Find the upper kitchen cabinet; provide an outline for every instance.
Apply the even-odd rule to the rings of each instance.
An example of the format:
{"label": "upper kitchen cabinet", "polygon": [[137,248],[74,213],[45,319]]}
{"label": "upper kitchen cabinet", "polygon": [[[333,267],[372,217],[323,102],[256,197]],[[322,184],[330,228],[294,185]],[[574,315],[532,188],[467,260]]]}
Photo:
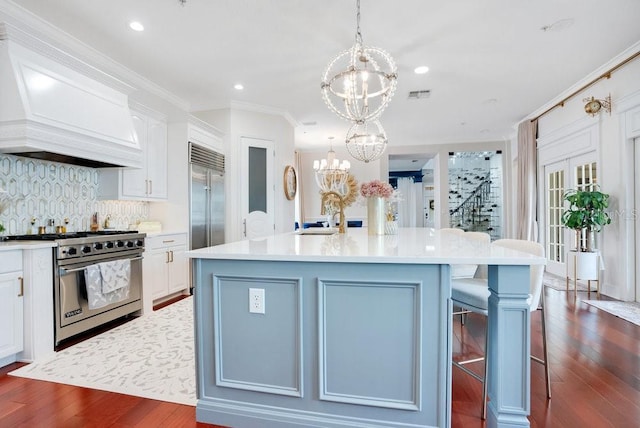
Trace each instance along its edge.
{"label": "upper kitchen cabinet", "polygon": [[166,119],[149,115],[138,111],[132,111],[133,122],[139,144],[144,154],[143,168],[133,168],[103,169],[99,170],[99,183],[98,198],[103,199],[134,200],[142,200],[151,201],[166,200],[168,195],[167,176],[167,126]]}

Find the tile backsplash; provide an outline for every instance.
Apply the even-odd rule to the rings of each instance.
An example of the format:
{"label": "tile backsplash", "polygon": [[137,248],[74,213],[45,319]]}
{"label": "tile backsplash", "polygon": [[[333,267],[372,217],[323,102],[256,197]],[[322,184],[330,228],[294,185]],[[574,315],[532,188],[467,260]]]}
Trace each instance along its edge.
{"label": "tile backsplash", "polygon": [[[0,214],[0,221],[6,228],[5,234],[9,235],[31,233],[37,233],[38,226],[47,226],[49,219],[53,219],[56,225],[64,225],[65,218],[69,220],[67,232],[89,230],[93,213],[98,212],[101,229],[108,214],[110,218],[110,226],[114,228],[127,229],[132,224],[148,219],[149,211],[149,203],[140,201],[107,201],[97,200],[98,182],[98,173],[96,169],[72,165],[2,154],[0,158],[0,187],[7,192],[0,194],[0,200],[7,202],[5,211]],[[47,232],[53,232],[55,227],[47,227]],[[31,219],[35,217],[35,225],[31,225]]]}

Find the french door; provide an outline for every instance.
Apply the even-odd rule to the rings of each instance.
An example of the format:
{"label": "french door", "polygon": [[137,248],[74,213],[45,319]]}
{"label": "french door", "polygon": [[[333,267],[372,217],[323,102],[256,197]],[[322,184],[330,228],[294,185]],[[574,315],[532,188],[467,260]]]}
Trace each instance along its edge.
{"label": "french door", "polygon": [[596,188],[598,183],[598,172],[595,152],[591,152],[544,166],[544,208],[543,213],[545,229],[545,251],[548,260],[546,270],[550,273],[560,276],[566,276],[565,258],[567,252],[575,248],[576,244],[576,236],[575,231],[565,228],[562,224],[561,218],[566,206],[563,195],[569,190],[591,190]]}

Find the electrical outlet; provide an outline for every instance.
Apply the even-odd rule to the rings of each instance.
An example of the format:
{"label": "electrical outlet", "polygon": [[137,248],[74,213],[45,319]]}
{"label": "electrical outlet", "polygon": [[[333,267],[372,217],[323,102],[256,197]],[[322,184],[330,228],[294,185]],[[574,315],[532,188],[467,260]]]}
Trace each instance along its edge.
{"label": "electrical outlet", "polygon": [[265,314],[265,289],[249,288],[249,312],[252,313]]}

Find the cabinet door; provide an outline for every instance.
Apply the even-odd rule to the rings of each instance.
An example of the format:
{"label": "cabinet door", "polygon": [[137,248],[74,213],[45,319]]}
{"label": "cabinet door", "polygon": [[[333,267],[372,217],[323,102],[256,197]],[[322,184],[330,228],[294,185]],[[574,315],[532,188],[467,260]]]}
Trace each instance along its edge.
{"label": "cabinet door", "polygon": [[149,118],[147,130],[147,149],[146,153],[147,165],[147,179],[149,180],[148,197],[155,199],[167,199],[167,127],[166,123]]}
{"label": "cabinet door", "polygon": [[149,255],[145,257],[145,261],[148,268],[144,273],[143,281],[151,286],[146,289],[150,288],[154,300],[166,296],[168,293],[167,283],[168,285],[168,265],[169,263],[168,252],[163,249],[152,251]]}
{"label": "cabinet door", "polygon": [[[139,169],[135,168],[124,168],[122,171],[122,196],[127,197],[146,198],[148,190],[147,177],[147,166]],[[146,166],[148,157],[147,153],[148,129],[148,118],[140,114],[134,113],[132,116],[134,126],[137,136],[138,141],[142,150],[144,159]]]}
{"label": "cabinet door", "polygon": [[15,354],[23,350],[23,322],[24,300],[22,296],[22,272],[13,272],[0,275],[0,359]]}
{"label": "cabinet door", "polygon": [[187,289],[189,287],[188,276],[188,260],[186,256],[186,247],[173,247],[169,249],[172,253],[172,261],[169,265],[170,270],[169,273],[169,293],[171,293]]}

